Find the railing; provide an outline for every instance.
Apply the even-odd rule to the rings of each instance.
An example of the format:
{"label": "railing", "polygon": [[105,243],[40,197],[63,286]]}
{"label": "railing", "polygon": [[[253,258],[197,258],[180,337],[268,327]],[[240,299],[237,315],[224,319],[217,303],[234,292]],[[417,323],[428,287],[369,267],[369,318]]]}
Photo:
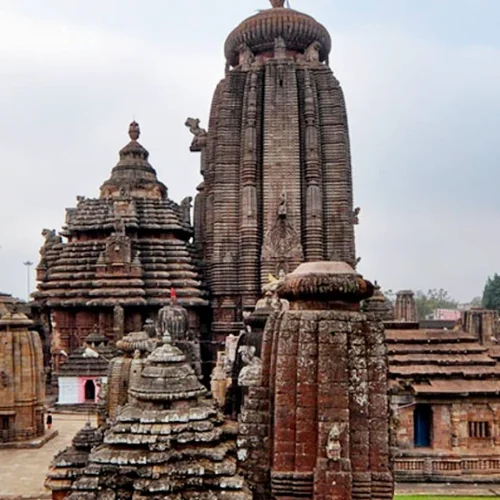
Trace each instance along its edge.
{"label": "railing", "polygon": [[486,457],[404,457],[396,458],[394,465],[396,476],[408,478],[423,476],[445,476],[449,475],[453,476],[462,475],[483,475],[500,474],[500,458]]}

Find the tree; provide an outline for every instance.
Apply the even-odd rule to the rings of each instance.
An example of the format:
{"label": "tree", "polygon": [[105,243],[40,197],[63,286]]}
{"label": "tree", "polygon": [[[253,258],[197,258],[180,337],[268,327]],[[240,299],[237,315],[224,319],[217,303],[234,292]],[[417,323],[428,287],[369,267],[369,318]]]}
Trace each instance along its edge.
{"label": "tree", "polygon": [[470,301],[470,305],[474,307],[481,307],[482,305],[482,297],[477,296],[479,297],[475,297]]}
{"label": "tree", "polygon": [[458,309],[459,302],[450,297],[449,293],[443,289],[431,289],[426,293],[420,290],[415,292],[415,299],[418,317],[420,319],[424,319],[433,313],[435,309]]}
{"label": "tree", "polygon": [[496,272],[492,277],[488,277],[487,281],[484,288],[482,300],[482,304],[484,308],[495,310],[500,310],[500,276]]}

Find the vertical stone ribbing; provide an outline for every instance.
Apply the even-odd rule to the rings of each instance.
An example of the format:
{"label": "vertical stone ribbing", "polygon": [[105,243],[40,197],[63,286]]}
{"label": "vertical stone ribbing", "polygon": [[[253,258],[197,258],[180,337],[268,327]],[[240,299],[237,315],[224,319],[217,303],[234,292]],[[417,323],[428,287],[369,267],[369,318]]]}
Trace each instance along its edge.
{"label": "vertical stone ribbing", "polygon": [[219,108],[218,133],[214,178],[214,214],[213,253],[211,276],[211,288],[214,311],[213,333],[217,342],[222,341],[226,335],[238,329],[238,313],[239,299],[238,295],[239,247],[238,239],[240,203],[240,157],[241,147],[240,143],[241,133],[243,98],[246,75],[241,72],[232,72],[225,81]]}
{"label": "vertical stone ribbing", "polygon": [[317,104],[317,95],[315,82],[311,77],[310,70],[306,69],[303,72],[303,87],[304,101],[302,113],[304,120],[303,150],[305,167],[303,176],[305,184],[303,189],[304,211],[302,219],[304,227],[303,234],[304,257],[306,261],[319,261],[324,259],[323,236],[323,205],[322,174],[320,164],[320,148],[318,135]]}
{"label": "vertical stone ribbing", "polygon": [[214,205],[214,192],[215,172],[216,150],[218,139],[218,130],[219,108],[224,86],[224,82],[220,82],[217,87],[213,99],[210,114],[207,144],[205,151],[204,179],[205,215],[203,220],[204,226],[202,233],[204,238],[203,243],[203,259],[207,265],[205,266],[206,278],[211,284],[212,268],[211,264],[213,255]]}
{"label": "vertical stone ribbing", "polygon": [[258,168],[258,136],[260,131],[261,107],[259,107],[259,83],[262,77],[258,72],[252,71],[247,74],[244,100],[242,146],[242,157],[240,177],[241,187],[240,224],[240,275],[239,284],[242,296],[242,308],[253,308],[260,292],[259,262],[260,258],[259,235],[259,223],[260,219],[258,197],[259,193],[258,186],[259,181]]}
{"label": "vertical stone ribbing", "polygon": [[286,272],[292,271],[302,260],[301,231],[301,173],[299,113],[296,65],[289,61],[270,60],[266,63],[264,84],[263,137],[262,181],[263,185],[263,242],[261,272],[261,281],[266,282],[268,274],[278,274],[281,269]]}
{"label": "vertical stone ribbing", "polygon": [[343,260],[354,266],[356,261],[354,240],[352,178],[349,139],[346,108],[342,89],[329,68],[324,67],[313,72],[316,81],[319,104],[322,153],[323,181],[325,186],[323,203],[324,211],[324,225],[325,259]]}

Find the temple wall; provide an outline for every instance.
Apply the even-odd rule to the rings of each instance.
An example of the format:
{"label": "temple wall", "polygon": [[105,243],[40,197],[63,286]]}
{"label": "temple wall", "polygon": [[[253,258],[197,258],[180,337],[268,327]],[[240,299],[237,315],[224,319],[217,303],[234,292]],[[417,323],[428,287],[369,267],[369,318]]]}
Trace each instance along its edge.
{"label": "temple wall", "polygon": [[[395,470],[397,481],[423,481],[430,476],[435,480],[455,480],[476,482],[500,479],[500,398],[469,398],[463,399],[433,401],[418,403],[420,405],[428,405],[433,410],[429,430],[430,446],[417,446],[418,437],[416,405],[409,406],[397,412],[398,416],[397,442],[399,451],[395,461]],[[423,424],[424,432],[427,425]]]}
{"label": "temple wall", "polygon": [[59,377],[58,380],[59,393],[58,396],[58,404],[76,404],[80,403],[79,398],[79,388],[78,377]]}

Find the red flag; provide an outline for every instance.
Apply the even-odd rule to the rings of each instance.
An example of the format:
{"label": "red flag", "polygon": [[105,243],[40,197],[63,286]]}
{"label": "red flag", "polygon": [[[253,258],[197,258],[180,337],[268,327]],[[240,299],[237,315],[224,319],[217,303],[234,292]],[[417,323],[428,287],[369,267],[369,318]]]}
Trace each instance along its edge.
{"label": "red flag", "polygon": [[177,301],[177,296],[176,292],[174,288],[171,288],[170,293],[171,301],[174,303],[178,302]]}

